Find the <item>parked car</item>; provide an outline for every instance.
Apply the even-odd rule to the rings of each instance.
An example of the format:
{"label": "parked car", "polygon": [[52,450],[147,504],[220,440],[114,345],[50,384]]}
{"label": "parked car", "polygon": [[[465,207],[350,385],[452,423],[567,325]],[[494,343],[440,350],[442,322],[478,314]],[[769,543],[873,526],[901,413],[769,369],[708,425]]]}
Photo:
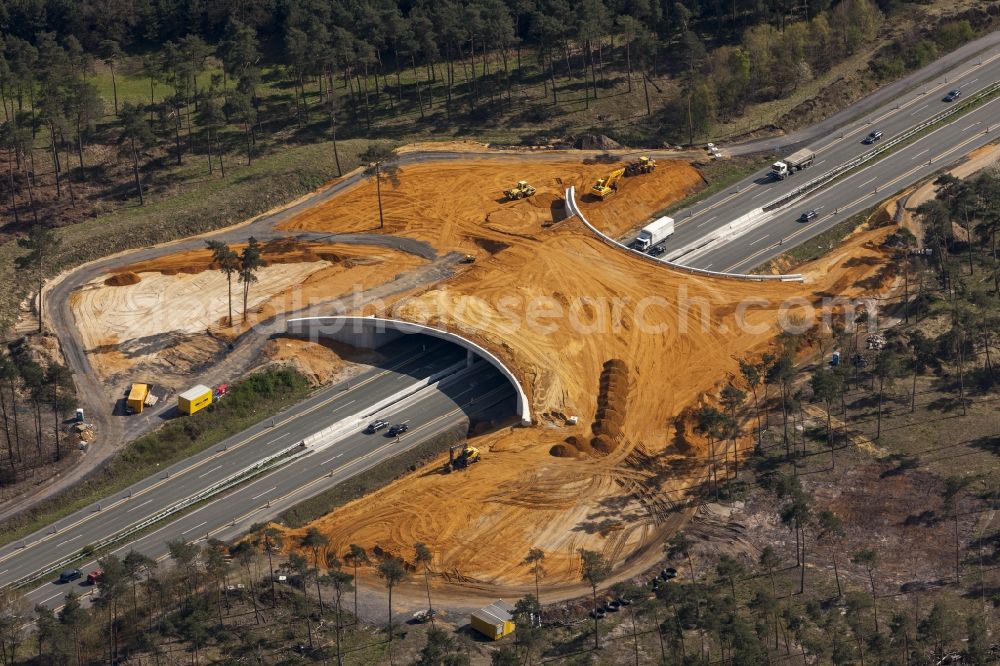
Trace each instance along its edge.
{"label": "parked car", "polygon": [[390,425],[387,421],[380,419],[372,422],[366,428],[365,432],[369,434],[373,434],[380,430],[387,428]]}
{"label": "parked car", "polygon": [[808,210],[803,212],[798,219],[799,222],[807,222],[813,219],[817,216],[817,210]]}
{"label": "parked car", "polygon": [[953,89],[947,93],[947,94],[943,99],[943,101],[948,102],[952,102],[958,99],[961,95],[961,89]]}
{"label": "parked car", "polygon": [[882,139],[883,133],[879,130],[874,130],[867,135],[863,141],[863,143],[868,144],[873,144],[878,141]]}
{"label": "parked car", "polygon": [[60,575],[58,581],[60,584],[64,584],[80,578],[82,574],[81,570],[77,569],[68,569],[70,570],[63,571]]}
{"label": "parked car", "polygon": [[387,434],[390,437],[395,437],[403,434],[408,431],[409,427],[406,423],[394,424],[388,431]]}

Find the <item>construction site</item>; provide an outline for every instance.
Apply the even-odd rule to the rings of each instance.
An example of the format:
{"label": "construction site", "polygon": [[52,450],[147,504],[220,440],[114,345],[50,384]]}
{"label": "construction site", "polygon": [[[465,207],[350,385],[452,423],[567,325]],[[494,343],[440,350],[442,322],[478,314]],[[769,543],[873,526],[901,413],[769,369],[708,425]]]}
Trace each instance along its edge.
{"label": "construction site", "polygon": [[[614,237],[637,227],[660,210],[705,186],[699,170],[686,160],[661,160],[651,168],[625,174],[626,160],[584,160],[570,155],[500,156],[405,166],[380,185],[385,228],[380,228],[376,183],[366,180],[279,223],[282,234],[375,234],[433,248],[433,257],[380,245],[274,241],[264,245],[265,267],[251,290],[246,323],[240,303],[233,321],[228,320],[227,282],[206,250],[185,251],[130,266],[87,283],[72,299],[73,311],[92,362],[112,392],[136,372],[162,371],[162,382],[181,390],[186,372],[221,360],[225,346],[257,322],[279,318],[317,302],[355,303],[342,314],[387,314],[458,333],[490,351],[513,371],[531,402],[532,426],[509,425],[471,439],[478,463],[451,475],[419,470],[314,522],[338,553],[352,543],[407,559],[417,541],[433,549],[438,580],[470,588],[520,588],[532,579],[524,558],[530,547],[544,549],[547,588],[574,591],[579,577],[578,548],[602,551],[620,576],[641,571],[661,558],[661,544],[690,517],[679,502],[705,479],[707,448],[686,415],[701,403],[715,401],[719,384],[737,372],[738,359],[763,353],[780,333],[779,317],[804,315],[831,293],[846,298],[872,295],[872,277],[885,277],[880,240],[889,229],[858,233],[819,261],[799,267],[805,281],[759,283],[696,275],[651,263],[607,244],[563,209],[565,188],[611,190],[578,202],[591,223]],[[278,336],[262,347],[263,357],[296,359],[317,382],[363,367],[340,356],[341,348]],[[531,307],[546,309],[545,326],[511,326],[511,308],[523,324]],[[437,196],[435,183],[449,182],[449,197]],[[748,299],[759,299],[746,313],[735,307]],[[356,292],[379,298],[344,300]],[[787,311],[789,298],[800,304]]]}

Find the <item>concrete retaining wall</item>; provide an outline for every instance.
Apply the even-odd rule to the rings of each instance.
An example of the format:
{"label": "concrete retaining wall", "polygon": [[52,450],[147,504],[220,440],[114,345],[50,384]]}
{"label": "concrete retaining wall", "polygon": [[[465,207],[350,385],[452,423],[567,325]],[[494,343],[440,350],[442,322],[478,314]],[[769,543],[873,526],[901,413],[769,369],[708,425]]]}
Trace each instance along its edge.
{"label": "concrete retaining wall", "polygon": [[613,247],[621,249],[660,265],[665,265],[695,274],[726,278],[754,281],[795,281],[802,282],[803,278],[801,274],[778,275],[758,275],[723,273],[694,268],[657,258],[629,247],[611,238],[592,225],[581,212],[575,200],[575,187],[571,186],[565,191],[565,204],[566,210],[569,215],[578,217],[595,235]]}

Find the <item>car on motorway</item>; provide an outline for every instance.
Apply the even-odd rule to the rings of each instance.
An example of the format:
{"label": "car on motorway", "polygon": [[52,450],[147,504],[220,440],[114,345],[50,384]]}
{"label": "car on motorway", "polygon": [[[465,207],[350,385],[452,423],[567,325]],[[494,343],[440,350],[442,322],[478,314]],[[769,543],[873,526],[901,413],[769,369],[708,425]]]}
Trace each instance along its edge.
{"label": "car on motorway", "polygon": [[954,89],[950,90],[942,100],[946,102],[951,102],[957,100],[961,95],[961,89]]}
{"label": "car on motorway", "polygon": [[864,144],[873,144],[878,141],[882,139],[883,133],[879,130],[874,130],[867,135],[863,141]]}
{"label": "car on motorway", "polygon": [[665,247],[662,245],[656,245],[651,248],[648,252],[649,255],[654,256],[662,256],[665,252]]}
{"label": "car on motorway", "polygon": [[373,434],[379,431],[388,427],[389,423],[381,418],[370,423],[364,431],[368,434]]}
{"label": "car on motorway", "polygon": [[86,581],[88,585],[96,585],[101,577],[103,576],[103,570],[95,570],[88,573]]}
{"label": "car on motorway", "polygon": [[403,423],[393,425],[388,431],[387,434],[390,437],[395,437],[407,432],[409,428],[407,423]]}
{"label": "car on motorway", "polygon": [[58,582],[62,584],[68,583],[81,577],[83,573],[78,569],[69,569],[62,572],[59,577]]}
{"label": "car on motorway", "polygon": [[817,216],[817,210],[807,210],[800,215],[798,219],[799,222],[807,222],[813,219]]}

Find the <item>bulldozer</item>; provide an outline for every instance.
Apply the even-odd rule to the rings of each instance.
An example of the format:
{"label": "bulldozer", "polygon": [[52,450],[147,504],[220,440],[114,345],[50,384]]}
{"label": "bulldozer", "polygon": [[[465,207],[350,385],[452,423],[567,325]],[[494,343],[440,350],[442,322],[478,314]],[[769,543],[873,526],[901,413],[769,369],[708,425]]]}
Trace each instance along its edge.
{"label": "bulldozer", "polygon": [[638,161],[629,163],[626,167],[625,176],[631,176],[650,173],[654,171],[657,165],[655,160],[646,156],[640,156]]}
{"label": "bulldozer", "polygon": [[467,445],[463,443],[449,447],[449,461],[445,465],[442,471],[448,473],[466,468],[471,465],[480,461],[481,457],[478,449]]}
{"label": "bulldozer", "polygon": [[591,194],[600,199],[603,200],[616,191],[617,191],[618,183],[625,173],[626,168],[620,168],[611,172],[606,176],[598,180],[591,189]]}
{"label": "bulldozer", "polygon": [[535,194],[536,189],[525,181],[521,180],[513,188],[503,191],[508,200],[517,200],[530,197]]}

